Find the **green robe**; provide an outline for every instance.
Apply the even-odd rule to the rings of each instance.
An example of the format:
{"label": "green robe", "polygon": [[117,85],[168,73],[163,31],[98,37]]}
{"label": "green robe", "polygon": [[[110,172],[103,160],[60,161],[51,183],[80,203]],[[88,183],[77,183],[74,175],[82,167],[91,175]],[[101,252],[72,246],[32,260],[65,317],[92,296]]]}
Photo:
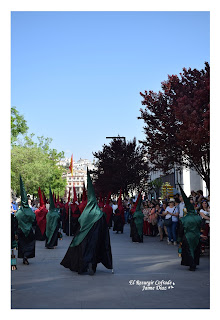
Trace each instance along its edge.
{"label": "green robe", "polygon": [[32,227],[32,225],[35,219],[35,215],[31,208],[29,207],[26,193],[23,182],[21,176],[20,177],[20,184],[21,202],[21,206],[19,210],[17,211],[15,216],[18,222],[18,228],[20,228],[26,237],[28,236]]}
{"label": "green robe", "polygon": [[[184,233],[187,240],[192,258],[194,259],[194,252],[199,243],[200,239],[201,223],[201,218],[197,213],[194,208],[193,204],[191,204],[185,193],[180,185],[179,186],[184,202],[187,209],[187,215],[180,219],[183,226]],[[182,242],[182,238],[177,239],[181,242]]]}
{"label": "green robe", "polygon": [[134,221],[134,222],[136,226],[139,236],[142,237],[143,233],[143,221],[144,215],[140,209],[138,211],[137,209],[133,215]]}
{"label": "green robe", "polygon": [[32,227],[32,225],[35,219],[35,215],[31,208],[29,206],[28,208],[20,207],[20,208],[16,213],[16,215],[15,215],[18,222],[18,228],[20,228],[26,237],[28,236]]}
{"label": "green robe", "polygon": [[59,224],[60,220],[60,216],[59,209],[54,208],[54,209],[49,210],[49,211],[46,216],[46,231],[47,243],[50,243],[52,237],[54,233],[54,232]]}
{"label": "green robe", "polygon": [[[198,245],[200,240],[201,219],[201,217],[195,214],[188,214],[180,220],[183,226],[185,236],[187,240],[189,247],[191,255],[194,259],[194,252]],[[183,239],[179,238],[179,241],[182,242],[182,240]]]}
{"label": "green robe", "polygon": [[139,193],[136,204],[135,203],[136,208],[134,214],[133,213],[134,222],[136,226],[139,236],[142,237],[143,235],[143,221],[144,215],[141,210],[140,208],[142,199],[141,198],[141,193]]}
{"label": "green robe", "polygon": [[80,230],[78,234],[75,237],[70,245],[70,247],[78,246],[83,240],[86,236],[95,223],[96,222],[104,215],[104,211],[103,213],[98,206],[96,199],[95,193],[93,188],[91,179],[88,171],[87,170],[88,191],[88,196],[87,194],[88,201],[86,206],[78,220],[78,221],[80,225]]}

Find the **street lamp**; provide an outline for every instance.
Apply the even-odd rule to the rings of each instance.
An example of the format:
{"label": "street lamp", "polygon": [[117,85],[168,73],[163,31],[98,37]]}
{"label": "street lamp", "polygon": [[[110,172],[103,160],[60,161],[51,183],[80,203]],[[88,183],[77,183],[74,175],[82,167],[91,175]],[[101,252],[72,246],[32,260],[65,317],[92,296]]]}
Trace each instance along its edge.
{"label": "street lamp", "polygon": [[106,139],[123,139],[124,141],[125,142],[126,142],[126,138],[124,137],[116,136],[118,137],[106,137]]}

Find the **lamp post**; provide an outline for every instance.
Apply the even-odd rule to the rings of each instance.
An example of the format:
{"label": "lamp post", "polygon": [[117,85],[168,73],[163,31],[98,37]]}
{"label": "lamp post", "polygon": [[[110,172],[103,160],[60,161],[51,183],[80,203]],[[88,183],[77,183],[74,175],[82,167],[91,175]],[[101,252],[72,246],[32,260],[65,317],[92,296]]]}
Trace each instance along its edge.
{"label": "lamp post", "polygon": [[106,137],[106,139],[123,139],[124,141],[125,142],[126,142],[126,138],[124,137],[116,136],[118,137]]}

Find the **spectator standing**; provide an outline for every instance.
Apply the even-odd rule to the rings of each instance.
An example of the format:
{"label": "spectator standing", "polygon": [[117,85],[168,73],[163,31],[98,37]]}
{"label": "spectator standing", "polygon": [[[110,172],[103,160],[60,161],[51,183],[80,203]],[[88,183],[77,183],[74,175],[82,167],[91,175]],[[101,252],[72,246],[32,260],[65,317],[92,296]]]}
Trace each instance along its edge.
{"label": "spectator standing", "polygon": [[203,200],[201,204],[201,208],[199,212],[200,215],[202,219],[201,230],[201,253],[204,253],[205,249],[205,244],[208,243],[209,243],[210,222],[210,208],[207,200]]}
{"label": "spectator standing", "polygon": [[197,193],[196,202],[198,202],[198,206],[200,210],[201,208],[201,204],[203,197],[203,191],[202,190],[198,190]]}
{"label": "spectator standing", "polygon": [[178,194],[180,193],[176,193],[174,199],[178,199],[179,200],[180,195]]}
{"label": "spectator standing", "polygon": [[149,208],[147,203],[144,204],[143,212],[144,216],[143,229],[143,233],[145,236],[149,236],[150,234],[150,228],[149,213]]}
{"label": "spectator standing", "polygon": [[180,202],[178,208],[179,206],[179,219],[180,219],[184,216],[184,212],[185,204],[182,196],[180,196]]}
{"label": "spectator standing", "polygon": [[194,204],[196,201],[197,195],[195,191],[193,189],[191,192],[191,197],[193,198]]}
{"label": "spectator standing", "polygon": [[173,214],[172,215],[172,228],[173,242],[174,240],[173,244],[176,245],[177,245],[177,236],[178,232],[179,218],[179,205],[180,201],[179,198],[175,198],[175,209]]}
{"label": "spectator standing", "polygon": [[151,233],[150,235],[152,236],[156,236],[157,234],[157,223],[156,208],[155,206],[151,201],[149,213],[150,227]]}
{"label": "spectator standing", "polygon": [[204,229],[204,233],[202,233],[206,236],[208,236],[209,232],[210,224],[210,209],[208,205],[208,202],[204,200],[202,203],[202,208],[200,210],[200,215],[203,221],[202,220],[202,225]]}
{"label": "spectator standing", "polygon": [[17,210],[15,205],[12,200],[11,198],[11,214],[15,214]]}
{"label": "spectator standing", "polygon": [[157,215],[157,222],[158,230],[160,237],[160,241],[163,241],[164,231],[167,235],[167,230],[165,230],[166,227],[164,225],[164,221],[165,217],[163,216],[163,212],[165,212],[167,205],[168,204],[164,202]]}
{"label": "spectator standing", "polygon": [[[165,227],[167,227],[168,237],[168,244],[172,244],[172,240],[174,245],[177,245],[177,236],[176,232],[178,221],[178,217],[179,213],[178,211],[177,204],[175,207],[175,200],[172,198],[171,198],[168,203],[169,205],[166,209],[164,213],[165,217],[165,220],[170,219],[170,224]],[[166,221],[165,224],[166,226]]]}
{"label": "spectator standing", "polygon": [[115,200],[114,200],[112,205],[113,213],[114,214],[115,214],[115,210],[119,207],[118,206]]}
{"label": "spectator standing", "polygon": [[128,223],[128,219],[130,208],[130,204],[128,200],[126,199],[125,198],[124,205],[124,213],[125,223],[127,224]]}

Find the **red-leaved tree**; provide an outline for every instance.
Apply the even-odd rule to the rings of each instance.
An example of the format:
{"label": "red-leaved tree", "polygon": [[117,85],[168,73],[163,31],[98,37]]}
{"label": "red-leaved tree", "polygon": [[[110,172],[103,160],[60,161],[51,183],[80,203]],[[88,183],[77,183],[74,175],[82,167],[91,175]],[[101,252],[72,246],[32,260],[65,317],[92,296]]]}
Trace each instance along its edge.
{"label": "red-leaved tree", "polygon": [[175,164],[177,168],[185,167],[194,169],[201,177],[205,182],[208,190],[210,190],[210,66],[206,61],[205,68],[201,70],[184,68],[179,77],[176,75],[169,76],[167,81],[162,82],[162,90],[157,93],[151,91],[139,94],[143,97],[142,105],[146,108],[140,109],[141,115],[138,119],[143,119],[145,124],[144,129],[146,136],[146,140],[140,142],[145,146],[148,157],[154,168],[161,170],[165,173],[170,171]]}

